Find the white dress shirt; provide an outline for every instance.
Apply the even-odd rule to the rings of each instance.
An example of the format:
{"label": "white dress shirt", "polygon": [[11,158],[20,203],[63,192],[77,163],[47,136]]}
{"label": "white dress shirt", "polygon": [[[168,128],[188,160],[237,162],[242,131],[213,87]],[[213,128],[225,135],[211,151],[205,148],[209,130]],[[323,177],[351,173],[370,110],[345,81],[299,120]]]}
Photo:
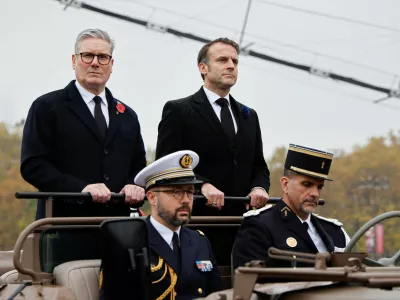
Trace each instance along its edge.
{"label": "white dress shirt", "polygon": [[210,102],[211,105],[219,120],[221,121],[221,116],[220,118],[221,110],[221,106],[215,102],[219,99],[222,98],[223,98],[227,99],[228,103],[228,107],[230,111],[233,120],[235,131],[236,134],[237,132],[237,126],[235,118],[233,114],[232,109],[230,103],[230,99],[229,92],[226,96],[222,97],[211,91],[205,87],[203,85],[203,88],[207,97]]}
{"label": "white dress shirt", "polygon": [[[83,87],[79,84],[78,80],[76,80],[75,83],[78,90],[84,101],[88,107],[94,118],[94,115],[95,103],[93,99],[96,95],[88,91]],[[106,121],[107,127],[109,126],[109,117],[108,104],[105,93],[104,89],[98,96],[102,98],[101,107],[102,111]]]}
{"label": "white dress shirt", "polygon": [[303,223],[306,222],[308,225],[308,229],[307,231],[309,235],[314,243],[319,252],[326,252],[327,250],[327,249],[322,239],[314,226],[311,221],[311,215],[309,215],[307,219],[304,221],[299,217],[298,216],[299,220]]}
{"label": "white dress shirt", "polygon": [[[170,247],[173,251],[173,244],[172,240],[174,231],[171,230],[159,222],[151,216],[150,217],[150,221],[151,223],[157,231],[162,237]],[[178,238],[180,235],[180,231],[181,227],[179,227],[176,231],[176,233],[178,234]]]}

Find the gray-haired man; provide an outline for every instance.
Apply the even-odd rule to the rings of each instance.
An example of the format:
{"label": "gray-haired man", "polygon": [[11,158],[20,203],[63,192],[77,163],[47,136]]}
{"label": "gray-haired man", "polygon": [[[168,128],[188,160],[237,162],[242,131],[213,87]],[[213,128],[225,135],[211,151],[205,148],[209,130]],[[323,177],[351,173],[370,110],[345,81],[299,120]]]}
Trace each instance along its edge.
{"label": "gray-haired man", "polygon": [[[105,86],[112,72],[114,42],[105,31],[97,29],[87,29],[78,34],[75,45],[75,52],[72,56],[72,66],[75,71],[76,80],[71,81],[65,88],[45,94],[34,101],[29,111],[23,135],[21,158],[21,173],[24,179],[41,191],[56,192],[90,192],[93,200],[80,203],[68,201],[55,201],[53,207],[53,216],[128,216],[130,212],[129,205],[107,205],[111,192],[121,192],[126,195],[125,200],[126,204],[138,203],[144,199],[144,189],[134,185],[134,179],[138,172],[146,165],[145,152],[137,114],[125,104],[114,98],[110,91]],[[37,218],[44,218],[44,203],[38,202]]]}

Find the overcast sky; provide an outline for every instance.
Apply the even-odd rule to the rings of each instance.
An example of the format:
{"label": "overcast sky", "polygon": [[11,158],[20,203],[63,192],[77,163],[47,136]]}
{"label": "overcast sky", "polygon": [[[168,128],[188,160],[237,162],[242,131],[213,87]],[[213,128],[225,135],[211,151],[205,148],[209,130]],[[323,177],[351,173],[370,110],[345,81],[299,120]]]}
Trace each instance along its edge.
{"label": "overcast sky", "polygon": [[[25,117],[33,100],[47,92],[65,87],[74,77],[71,60],[75,38],[80,31],[87,28],[101,28],[109,32],[116,42],[114,69],[108,85],[114,96],[132,107],[138,114],[146,147],[156,147],[157,129],[164,103],[169,100],[187,96],[198,90],[202,84],[196,64],[196,59],[201,43],[150,30],[140,26],[74,7],[63,10],[61,3],[51,0],[0,0],[0,20],[2,71],[0,75],[0,120],[11,124]],[[389,88],[398,88],[400,68],[400,1],[379,0],[291,0],[253,0],[243,45],[253,43],[250,49],[284,59],[313,66]],[[391,99],[379,105],[372,102],[386,95],[358,87],[321,78],[303,72],[250,57],[241,56],[239,64],[239,80],[230,92],[237,100],[255,109],[260,119],[265,154],[268,158],[275,148],[293,143],[323,149],[343,149],[349,152],[355,144],[366,144],[368,137],[385,135],[391,130],[399,130],[400,99]],[[246,10],[247,0],[210,0],[192,1],[188,0],[94,1],[85,2],[112,11],[198,35],[210,39],[226,36],[238,41]],[[378,25],[381,29],[311,14],[305,11],[313,11]],[[298,7],[300,11],[277,6],[273,3]]]}

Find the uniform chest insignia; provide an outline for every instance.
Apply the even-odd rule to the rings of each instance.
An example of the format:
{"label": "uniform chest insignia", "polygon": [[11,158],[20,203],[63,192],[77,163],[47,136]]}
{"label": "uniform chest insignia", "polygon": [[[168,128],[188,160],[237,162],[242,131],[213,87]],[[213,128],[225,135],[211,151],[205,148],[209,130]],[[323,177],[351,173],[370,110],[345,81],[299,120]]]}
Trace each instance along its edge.
{"label": "uniform chest insignia", "polygon": [[196,265],[199,270],[203,272],[208,272],[212,271],[213,267],[213,266],[211,262],[212,261],[206,260],[204,261],[196,261]]}
{"label": "uniform chest insignia", "polygon": [[342,226],[343,224],[336,219],[330,218],[326,218],[321,216],[317,214],[314,214],[312,215],[319,219],[332,223],[338,226]]}
{"label": "uniform chest insignia", "polygon": [[270,209],[273,206],[270,204],[267,205],[259,209],[251,210],[250,210],[242,215],[244,216],[242,217],[246,217],[258,215],[263,211]]}
{"label": "uniform chest insignia", "polygon": [[297,240],[295,238],[291,237],[290,237],[286,239],[286,242],[289,247],[293,248],[297,246]]}

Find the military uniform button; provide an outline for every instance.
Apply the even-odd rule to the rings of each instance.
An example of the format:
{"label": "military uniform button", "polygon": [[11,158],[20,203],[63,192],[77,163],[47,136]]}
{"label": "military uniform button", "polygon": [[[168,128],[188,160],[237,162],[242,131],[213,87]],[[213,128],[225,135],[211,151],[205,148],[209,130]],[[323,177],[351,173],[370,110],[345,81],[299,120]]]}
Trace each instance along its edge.
{"label": "military uniform button", "polygon": [[109,175],[107,173],[106,175],[105,173],[104,178],[106,181],[110,179]]}
{"label": "military uniform button", "polygon": [[107,156],[108,152],[109,154],[108,149],[104,149],[104,152]]}
{"label": "military uniform button", "polygon": [[202,288],[198,288],[198,293],[201,294],[202,294],[203,291]]}

